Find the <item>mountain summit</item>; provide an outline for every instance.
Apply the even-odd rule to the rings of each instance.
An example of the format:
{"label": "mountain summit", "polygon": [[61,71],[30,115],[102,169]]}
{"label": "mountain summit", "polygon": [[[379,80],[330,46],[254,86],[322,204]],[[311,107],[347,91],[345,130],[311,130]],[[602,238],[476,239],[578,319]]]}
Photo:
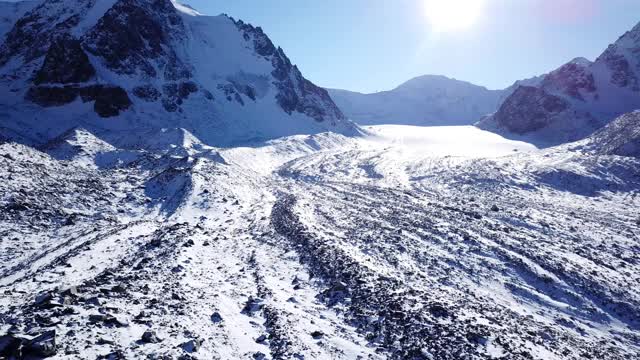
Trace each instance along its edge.
{"label": "mountain summit", "polygon": [[498,108],[500,100],[503,96],[503,91],[491,90],[470,83],[436,75],[426,75],[411,79],[392,90],[369,94],[365,94],[343,90],[329,89],[329,93],[346,115],[358,123],[367,125],[386,124],[402,124],[426,126],[441,125],[469,125],[482,116],[493,112]]}
{"label": "mountain summit", "polygon": [[190,8],[168,0],[48,0],[19,6],[2,5],[10,10],[4,23],[14,23],[0,41],[0,129],[5,137],[18,137],[35,142],[45,141],[76,127],[133,132],[143,129],[184,128],[209,144],[224,145],[239,141],[265,139],[294,134],[330,131],[353,133],[356,129],[343,115],[325,90],[307,80],[281,49],[275,46],[262,29],[224,15],[214,17],[204,16]]}

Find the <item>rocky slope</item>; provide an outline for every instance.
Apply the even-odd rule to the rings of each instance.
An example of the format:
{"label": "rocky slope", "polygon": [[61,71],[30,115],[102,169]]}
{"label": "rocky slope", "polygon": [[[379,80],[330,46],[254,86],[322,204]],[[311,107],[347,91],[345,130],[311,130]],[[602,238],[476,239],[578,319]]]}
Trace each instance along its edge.
{"label": "rocky slope", "polygon": [[155,147],[133,151],[108,144],[86,129],[73,129],[38,149],[9,142],[0,147],[0,358],[28,358],[327,359],[411,359],[620,360],[640,357],[640,262],[640,223],[637,215],[640,161],[636,158],[596,154],[566,147],[538,151],[531,145],[508,140],[473,127],[426,128],[399,126],[369,128],[370,137],[355,138],[332,134],[287,137],[258,146],[220,149],[210,147],[185,130],[154,133]]}
{"label": "rocky slope", "polygon": [[619,117],[600,130],[595,133],[587,139],[587,147],[591,150],[597,153],[607,155],[616,155],[623,156],[640,157],[640,111],[636,111]]}
{"label": "rocky slope", "polygon": [[78,126],[109,134],[116,130],[133,134],[152,129],[184,128],[208,143],[222,145],[240,141],[268,139],[298,133],[315,133],[329,130],[345,133],[356,133],[356,129],[343,115],[326,92],[306,79],[280,48],[276,47],[261,29],[223,15],[215,17],[204,16],[189,8],[166,0],[44,0],[31,5],[1,5],[13,9],[7,21],[14,23],[0,41],[0,131],[7,137],[41,143]]}
{"label": "rocky slope", "polygon": [[329,93],[336,103],[344,112],[346,116],[360,124],[368,125],[383,124],[398,124],[427,126],[442,125],[470,125],[482,116],[494,112],[499,105],[500,99],[504,96],[502,91],[491,90],[465,82],[440,76],[427,75],[412,79],[392,90],[369,94],[365,94],[335,89],[328,89]]}
{"label": "rocky slope", "polygon": [[30,1],[8,2],[0,2],[0,38],[4,37],[4,36],[13,26],[18,19],[23,16],[26,12],[30,10],[37,5],[37,1]]}
{"label": "rocky slope", "polygon": [[514,135],[525,135],[545,145],[574,141],[586,137],[620,115],[640,108],[640,88],[639,84],[640,68],[640,24],[621,37],[593,62],[581,58],[575,59],[546,75],[539,83],[520,86],[505,100],[496,113],[481,120],[477,125],[482,128]]}

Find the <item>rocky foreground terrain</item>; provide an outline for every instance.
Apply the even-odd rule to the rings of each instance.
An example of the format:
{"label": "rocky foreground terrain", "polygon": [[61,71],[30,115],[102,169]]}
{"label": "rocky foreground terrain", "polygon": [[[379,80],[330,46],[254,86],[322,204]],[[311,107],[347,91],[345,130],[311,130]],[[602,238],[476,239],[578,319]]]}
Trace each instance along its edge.
{"label": "rocky foreground terrain", "polygon": [[368,128],[369,135],[356,139],[333,134],[291,137],[243,148],[215,149],[186,134],[171,150],[140,150],[117,148],[78,128],[38,149],[9,142],[0,145],[0,357],[34,358],[331,359],[630,359],[640,356],[640,218],[639,214],[640,164],[638,158],[597,153],[592,150],[598,139],[542,150],[471,128],[421,128],[385,126]]}

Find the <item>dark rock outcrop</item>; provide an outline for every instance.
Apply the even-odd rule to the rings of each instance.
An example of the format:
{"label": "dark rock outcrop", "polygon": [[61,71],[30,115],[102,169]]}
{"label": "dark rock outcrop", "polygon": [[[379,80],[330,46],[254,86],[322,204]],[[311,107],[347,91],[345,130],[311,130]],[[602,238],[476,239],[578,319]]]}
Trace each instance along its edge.
{"label": "dark rock outcrop", "polygon": [[119,115],[122,111],[127,110],[132,104],[127,92],[118,86],[94,85],[82,87],[68,85],[66,86],[37,86],[30,88],[26,96],[27,99],[43,107],[61,106],[73,102],[79,97],[85,102],[94,102],[94,109],[96,113],[102,117],[111,117]]}
{"label": "dark rock outcrop", "polygon": [[95,101],[94,106],[96,113],[102,117],[113,117],[118,115],[123,111],[128,109],[132,104],[130,99],[126,91],[120,87],[114,86],[106,86],[96,85],[81,89],[80,94],[84,102]]}
{"label": "dark rock outcrop", "polygon": [[596,63],[604,64],[611,74],[610,83],[621,88],[628,88],[635,92],[640,92],[640,81],[638,75],[640,71],[640,23],[631,30],[622,35],[615,43],[610,45],[596,61]]}
{"label": "dark rock outcrop", "polygon": [[611,72],[611,83],[619,87],[629,87],[635,91],[640,91],[639,81],[628,60],[623,54],[619,53],[616,45],[611,45],[601,56],[599,60],[605,63]]}
{"label": "dark rock outcrop", "polygon": [[37,59],[46,54],[51,44],[60,39],[66,38],[73,27],[77,26],[81,19],[91,7],[95,4],[96,0],[72,0],[67,6],[60,1],[44,1],[27,13],[15,23],[13,27],[7,34],[4,43],[0,44],[0,67],[4,65],[11,59],[21,55],[27,63]]}
{"label": "dark rock outcrop", "polygon": [[44,107],[59,106],[73,102],[78,97],[79,89],[73,86],[38,86],[30,88],[26,95],[26,99]]}
{"label": "dark rock outcrop", "polygon": [[81,83],[89,81],[94,77],[96,72],[88,57],[83,50],[80,41],[72,38],[61,38],[52,43],[47,52],[43,65],[34,78],[34,84],[39,85],[44,83],[51,84],[59,83],[60,84]]}
{"label": "dark rock outcrop", "polygon": [[246,41],[252,41],[257,54],[266,57],[274,55],[276,52],[276,47],[269,38],[264,32],[261,27],[255,27],[240,20],[234,22],[240,31],[244,32],[243,36]]}
{"label": "dark rock outcrop", "polygon": [[553,89],[561,93],[566,94],[575,99],[585,101],[584,94],[590,94],[596,92],[596,87],[593,73],[589,71],[588,66],[591,64],[585,59],[575,59],[556,70],[548,74],[541,83],[541,88],[549,90]]}
{"label": "dark rock outcrop", "polygon": [[184,25],[182,20],[169,0],[155,0],[151,1],[131,0],[120,0],[101,18],[97,24],[85,37],[83,42],[88,51],[101,58],[110,69],[121,74],[139,74],[150,77],[157,77],[157,72],[154,60],[162,59],[166,67],[164,71],[172,79],[189,74],[184,65],[179,61],[170,44],[171,38],[183,33]]}
{"label": "dark rock outcrop", "polygon": [[34,337],[11,335],[11,334],[0,337],[0,357],[11,359],[23,359],[46,358],[55,355],[57,351],[56,338],[56,334],[55,330],[50,330]]}
{"label": "dark rock outcrop", "polygon": [[137,97],[146,101],[151,102],[157,101],[162,95],[159,90],[157,90],[154,86],[150,85],[144,85],[142,86],[138,86],[133,88],[133,94]]}
{"label": "dark rock outcrop", "polygon": [[494,117],[497,123],[510,131],[519,134],[523,134],[538,130],[548,125],[552,120],[554,116],[559,114],[568,109],[569,105],[566,101],[559,97],[549,94],[540,88],[527,86],[521,86],[504,102]]}
{"label": "dark rock outcrop", "polygon": [[231,102],[235,100],[235,101],[243,106],[244,106],[244,101],[240,95],[240,94],[236,89],[236,87],[232,84],[228,84],[224,85],[220,84],[219,86],[218,84],[218,90],[222,91],[227,101]]}

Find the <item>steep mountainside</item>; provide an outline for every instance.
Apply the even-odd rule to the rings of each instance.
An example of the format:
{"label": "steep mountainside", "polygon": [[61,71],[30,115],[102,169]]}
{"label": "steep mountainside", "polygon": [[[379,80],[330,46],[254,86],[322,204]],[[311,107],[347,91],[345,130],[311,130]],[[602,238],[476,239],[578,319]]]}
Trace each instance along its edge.
{"label": "steep mountainside", "polygon": [[30,10],[37,5],[37,1],[22,1],[18,2],[0,2],[0,38],[4,37],[4,36],[13,26],[18,19],[23,16],[26,12]]}
{"label": "steep mountainside", "polygon": [[640,111],[636,111],[621,116],[613,121],[603,128],[588,138],[587,143],[588,148],[600,154],[609,155],[629,156],[634,157],[640,157]]}
{"label": "steep mountainside", "polygon": [[[330,130],[345,133],[355,133],[356,129],[343,115],[326,92],[306,79],[280,48],[275,47],[263,30],[224,15],[213,17],[201,15],[191,8],[164,0],[44,0],[16,20],[0,41],[0,131],[5,136],[40,143],[79,126],[92,129],[101,136],[109,136],[115,129],[131,133],[166,128],[184,128],[209,144],[225,145],[240,141],[265,139],[299,133],[315,133]],[[2,4],[18,14],[28,6]]]}
{"label": "steep mountainside", "polygon": [[503,95],[502,91],[489,90],[483,87],[441,76],[426,75],[410,80],[393,90],[369,94],[364,94],[343,90],[329,89],[329,93],[336,103],[344,112],[347,117],[361,124],[371,125],[378,124],[437,125],[470,125],[479,118],[496,110]]}
{"label": "steep mountainside", "polygon": [[481,128],[504,133],[522,135],[527,134],[532,138],[547,144],[554,144],[572,141],[586,137],[620,115],[640,108],[640,24],[621,37],[593,62],[580,58],[575,59],[547,75],[538,83],[524,85],[517,88],[504,102],[496,113],[481,120],[478,124]]}

